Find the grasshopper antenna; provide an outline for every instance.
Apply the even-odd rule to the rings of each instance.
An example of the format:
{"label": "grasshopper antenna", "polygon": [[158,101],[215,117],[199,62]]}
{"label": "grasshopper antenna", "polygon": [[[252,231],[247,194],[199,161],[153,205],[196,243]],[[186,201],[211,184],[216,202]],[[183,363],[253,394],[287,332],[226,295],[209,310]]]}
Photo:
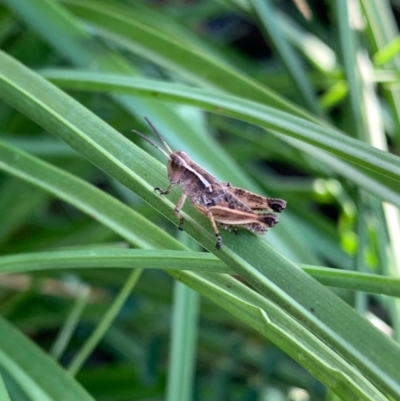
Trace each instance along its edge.
{"label": "grasshopper antenna", "polygon": [[166,142],[165,140],[159,132],[155,127],[146,116],[145,118],[146,122],[147,122],[158,137],[161,142],[164,146],[165,148],[169,153],[169,154],[173,153],[173,152]]}
{"label": "grasshopper antenna", "polygon": [[[163,149],[159,147],[159,146],[144,135],[138,131],[133,129],[132,132],[136,133],[138,135],[143,139],[149,143],[154,147],[163,153],[168,159],[170,158],[170,154],[169,154]],[[173,153],[170,148],[166,146],[167,150]],[[162,141],[165,147],[165,141]],[[152,125],[150,126],[154,129],[152,126]],[[147,118],[146,121],[148,121]],[[159,135],[158,132],[157,135]]]}

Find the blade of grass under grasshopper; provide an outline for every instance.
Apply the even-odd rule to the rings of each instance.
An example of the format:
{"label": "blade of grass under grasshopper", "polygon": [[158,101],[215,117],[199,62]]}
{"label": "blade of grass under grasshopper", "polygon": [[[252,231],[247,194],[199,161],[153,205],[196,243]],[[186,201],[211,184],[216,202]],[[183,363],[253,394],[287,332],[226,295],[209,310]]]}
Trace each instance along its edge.
{"label": "blade of grass under grasshopper", "polygon": [[[336,391],[341,392],[348,397],[354,390],[351,388],[343,386],[343,385],[349,378],[342,376],[335,377],[335,386],[338,387],[338,383],[342,383],[343,389],[337,388],[336,387]],[[99,262],[100,260],[103,266],[111,265],[114,263],[110,260],[108,261],[104,257],[104,255],[100,255]],[[374,399],[381,399],[379,395],[375,394],[375,391],[372,391],[370,388],[364,393],[369,395],[375,397]],[[32,169],[30,165],[26,167],[32,173],[36,169]],[[74,192],[75,188],[67,184],[67,188],[68,188]],[[165,256],[164,254],[162,259],[164,263],[169,260]],[[72,259],[67,256],[68,263],[69,263],[70,267]],[[332,379],[332,372],[328,370],[329,372],[330,382]],[[34,259],[30,258],[30,265],[34,264]],[[87,193],[80,191],[81,196],[85,196]],[[81,261],[77,262],[76,266],[81,266]],[[60,177],[58,177],[57,182],[59,183],[58,186],[60,185]],[[133,267],[132,266],[131,261],[129,264],[129,268]],[[93,250],[89,251],[90,252],[93,257]],[[187,268],[187,260],[185,260],[185,265]],[[18,159],[20,159],[22,155],[20,153]],[[362,399],[367,399],[369,398],[362,397]],[[172,263],[171,259],[168,263]],[[117,206],[113,204],[113,207]],[[118,255],[113,255],[120,257]],[[65,179],[65,177],[61,177]],[[125,266],[128,267],[128,265]],[[286,330],[283,331],[286,332]],[[65,257],[64,260],[65,262]]]}
{"label": "blade of grass under grasshopper", "polygon": [[[34,177],[38,172],[36,165],[39,163],[42,167],[44,162],[36,161],[31,156],[27,157],[22,151],[16,151],[16,155],[8,161],[3,151],[1,158],[7,161],[6,165],[8,166],[8,171],[13,172],[38,185],[61,196],[62,199],[71,201],[72,199],[77,198],[74,204],[87,212],[87,207],[81,208],[87,202],[93,203],[94,197],[88,197],[88,189],[76,192],[76,179],[73,179],[61,171],[58,176],[53,174],[51,183],[57,182],[57,186],[53,189],[46,181],[42,183],[43,175],[39,173],[38,177]],[[367,399],[372,394],[374,400],[381,399],[370,386],[369,383],[362,380],[350,372],[346,372],[351,376],[344,376],[340,375],[335,378],[334,383],[335,390],[347,396],[353,393],[357,389],[366,387],[369,391],[365,391],[362,399]],[[331,356],[326,355],[326,350],[320,349],[321,355],[315,360],[313,352],[306,360],[306,365],[310,362],[314,374],[327,385],[332,385],[332,370],[326,366],[324,360],[332,360]],[[133,222],[130,214],[126,214],[123,205],[116,203],[107,195],[99,193],[97,194],[99,203],[93,204],[90,209],[92,213],[97,216],[101,216],[104,208],[108,205],[113,209],[118,209],[122,208],[122,214],[120,210],[115,210],[116,215],[123,214],[128,224]],[[109,266],[117,264],[121,261],[120,249],[108,260],[105,254],[101,254],[97,261],[102,266]],[[117,221],[111,223],[113,216],[106,220],[104,222],[122,235],[126,237],[126,229]],[[289,349],[285,347],[286,351],[293,355],[300,363],[304,363],[304,358],[298,359],[300,354],[289,345]],[[64,263],[66,262],[70,268],[73,266],[73,258],[69,255],[64,254],[62,257]],[[170,264],[174,261],[164,253],[162,256],[162,263]],[[82,254],[75,261],[75,267],[81,267],[83,262]],[[296,335],[295,336],[296,328],[292,328],[289,338],[292,342],[295,341]],[[297,340],[301,347],[304,353],[308,352],[303,340]],[[174,277],[182,279],[187,274],[179,272],[175,274],[171,272]],[[277,332],[273,332],[273,336],[270,340],[284,342],[282,338],[276,337]],[[35,257],[30,257],[29,262],[31,269],[35,264]],[[229,310],[238,316],[242,316],[236,308],[230,308]],[[336,371],[345,371],[342,365],[344,361],[340,362]],[[36,260],[43,268],[45,258],[40,260]],[[187,269],[189,260],[185,259],[183,268]],[[125,267],[132,268],[132,261],[129,260]],[[97,251],[89,250],[91,257],[95,256]],[[53,258],[53,269],[57,264],[57,258]],[[137,229],[137,224],[129,224],[132,228]],[[304,330],[303,327],[300,331],[302,337],[304,337]],[[202,258],[206,257],[210,258],[210,255],[201,254]],[[47,380],[44,390],[50,391],[47,387],[48,382]],[[193,258],[190,262],[190,266],[194,267]],[[18,369],[16,372],[12,371],[9,373],[18,375]],[[83,187],[91,187],[87,184],[82,183]],[[286,333],[287,329],[282,329],[282,333]],[[267,332],[272,335],[271,331],[267,330],[264,334]],[[185,252],[183,255],[176,255],[180,257],[185,256]],[[126,238],[135,238],[131,235]],[[214,282],[211,276],[210,283]],[[278,308],[281,314],[285,313]],[[146,265],[150,262],[146,259]],[[18,256],[21,262],[21,255]],[[55,167],[50,167],[51,171]],[[89,263],[93,265],[93,260]],[[27,352],[30,356],[29,348]],[[35,385],[40,385],[40,383],[35,383]],[[20,365],[23,366],[23,360]],[[277,321],[281,321],[280,317]],[[319,365],[319,368],[314,367]],[[43,393],[40,393],[41,398]],[[353,384],[348,385],[349,382]]]}
{"label": "blade of grass under grasshopper", "polygon": [[[228,233],[224,235],[225,244],[222,250],[216,251],[214,235],[210,232],[208,219],[196,215],[192,207],[187,207],[185,231],[192,236],[203,246],[214,253],[262,294],[268,297],[342,355],[371,380],[394,397],[400,397],[400,373],[397,366],[400,355],[400,348],[394,342],[378,331],[333,294],[303,272],[264,241],[250,233],[242,233],[240,241],[232,234]],[[109,174],[131,189],[156,209],[174,221],[173,206],[169,201],[162,199],[154,193],[152,188],[163,182],[163,173],[160,164],[139,149],[79,104],[59,90],[18,63],[0,54],[3,63],[0,63],[0,93],[7,102],[68,143]],[[390,157],[382,164],[387,170],[391,166],[395,175],[397,168]],[[365,148],[361,147],[360,153],[364,154]],[[301,119],[301,123],[308,127],[310,123],[304,123]],[[323,128],[312,125],[318,130]],[[369,156],[372,151],[367,147]]]}
{"label": "blade of grass under grasshopper", "polygon": [[[202,274],[194,276],[191,272],[182,277],[182,281],[199,291],[203,290],[216,302],[226,310],[239,312],[238,317],[255,329],[271,339],[275,337],[281,339],[286,336],[291,336],[293,327],[300,324],[287,315],[283,316],[278,307],[267,299],[254,292],[237,280],[225,275],[213,275],[213,281],[219,283],[219,288],[214,293],[209,293],[207,284],[210,278],[210,274]],[[374,388],[352,386],[351,391],[343,382],[349,374],[351,378],[355,372],[349,373],[354,368],[350,365],[342,365],[339,371],[335,362],[338,354],[332,353],[328,359],[326,353],[331,351],[328,347],[306,330],[301,336],[297,331],[289,353],[295,359],[302,353],[301,349],[306,344],[315,348],[315,355],[320,354],[330,376],[331,383],[328,387],[343,399],[349,400],[366,399],[386,399],[386,397]],[[305,361],[307,368],[312,374],[316,374],[316,366]],[[230,296],[218,296],[219,291],[223,293],[228,290]]]}
{"label": "blade of grass under grasshopper", "polygon": [[[128,74],[132,76],[138,75],[138,71],[124,58],[112,52],[85,32],[81,22],[55,1],[45,0],[38,2],[34,0],[5,0],[9,7],[15,11],[31,26],[40,33],[45,40],[72,63],[77,66],[92,69],[94,64],[98,70]],[[164,136],[174,145],[176,138],[183,138],[186,148],[197,161],[212,172],[217,173],[220,179],[231,182],[257,192],[257,187],[243,171],[211,137],[199,135],[198,130],[193,127],[189,120],[182,119],[178,113],[164,103],[135,98],[131,96],[121,95],[115,95],[114,99],[131,114],[142,118],[146,116],[162,131]],[[277,231],[277,240],[275,245],[281,250],[290,253],[294,259],[318,264],[319,260],[314,256],[308,246],[307,242],[300,238],[297,243],[292,243],[290,251],[285,243],[285,235],[294,230],[290,222],[290,216],[287,216],[287,226],[281,226]],[[106,10],[104,24],[111,19],[113,12]],[[225,70],[218,77],[217,82],[226,77]],[[94,3],[95,12],[101,8],[99,4]],[[122,27],[124,22],[119,20],[116,27]],[[191,70],[199,67],[195,64],[191,64]],[[165,50],[164,44],[159,48]],[[208,152],[211,146],[213,153]],[[259,88],[254,83],[252,87]],[[123,20],[127,18],[122,14]]]}
{"label": "blade of grass under grasshopper", "polygon": [[[17,151],[18,156],[11,159],[7,164],[9,169],[18,167],[17,171],[18,170],[25,170],[24,174],[19,173],[19,175],[23,175],[26,180],[33,181],[37,184],[51,191],[51,187],[45,183],[41,183],[42,179],[41,175],[35,178],[34,177],[35,173],[37,173],[36,164],[37,164],[32,157],[27,157],[30,164],[26,165],[22,159],[26,158],[22,152]],[[74,185],[70,185],[71,183],[69,177],[62,173],[57,176],[53,177],[53,183],[57,182],[56,192],[57,190],[59,194],[66,193],[70,196],[64,196],[64,199],[72,199],[76,196],[78,198],[76,204],[79,208],[83,204],[87,202],[92,202],[93,198],[89,197],[87,200],[87,191],[80,191],[76,193]],[[354,388],[367,386],[368,388],[369,384],[360,382],[353,374],[350,378],[340,376],[335,378],[336,387],[338,383],[342,383],[341,384],[342,389],[346,394],[354,392]],[[96,215],[100,215],[104,212],[102,209],[109,203],[111,203],[113,209],[117,209],[123,206],[117,203],[110,201],[108,196],[102,195],[103,199],[100,199],[100,203],[97,204],[100,206],[93,205],[91,211]],[[319,370],[315,374],[328,385],[331,383],[331,373],[330,369],[327,370],[325,365],[325,369]],[[113,265],[119,261],[122,256],[117,254],[113,256],[114,262],[104,257],[97,258],[97,261],[101,263],[103,267],[104,266],[109,265]],[[119,223],[117,221],[116,224],[110,224],[113,228],[115,230],[124,236],[126,235],[124,227],[119,227]],[[343,383],[348,382],[349,378],[352,383],[353,379],[356,382],[347,388]],[[166,258],[165,253],[162,257],[163,263],[170,263],[173,261]],[[172,275],[177,278],[181,278],[187,274],[178,273],[174,274],[172,271]],[[131,218],[129,214],[125,215],[127,223],[131,222]],[[30,260],[30,265],[33,266],[34,264],[34,258]],[[81,266],[81,261],[78,260],[76,266],[76,267]],[[90,250],[92,256],[96,254],[96,251]],[[130,226],[136,229],[137,227],[134,223]],[[289,339],[294,340],[293,332]],[[68,261],[69,266],[71,266],[71,257]],[[131,262],[129,263],[129,268],[133,268]],[[187,268],[187,262],[189,261],[185,260],[185,267]],[[313,359],[313,355],[311,354],[309,359]],[[317,364],[321,362],[317,361],[312,362]],[[4,159],[4,151],[1,158]],[[322,355],[326,355],[325,354],[321,349]],[[193,262],[190,262],[190,265],[193,266]],[[342,371],[343,367],[337,370]],[[60,186],[64,190],[60,191]],[[106,219],[105,224],[109,224]],[[43,266],[43,262],[39,262],[42,266]],[[366,394],[371,394],[369,390]],[[17,166],[14,165],[16,164],[15,160],[17,160]],[[44,162],[38,162],[42,165]],[[210,284],[214,281],[211,279]],[[10,161],[14,160],[14,163],[10,162]],[[301,332],[305,331],[301,328]],[[296,352],[295,355],[300,356]],[[303,349],[304,353],[307,350]],[[206,255],[202,255],[203,258]],[[284,329],[283,332],[287,332]],[[299,360],[301,362],[303,358]],[[330,356],[328,359],[331,360]],[[117,210],[116,213],[119,214]],[[300,341],[301,345],[303,343]],[[302,346],[304,348],[304,343]],[[326,376],[324,375],[328,372]],[[145,262],[148,264],[148,261]],[[280,321],[280,318],[277,320]],[[55,182],[54,178],[56,178]],[[128,265],[124,266],[128,267]]]}

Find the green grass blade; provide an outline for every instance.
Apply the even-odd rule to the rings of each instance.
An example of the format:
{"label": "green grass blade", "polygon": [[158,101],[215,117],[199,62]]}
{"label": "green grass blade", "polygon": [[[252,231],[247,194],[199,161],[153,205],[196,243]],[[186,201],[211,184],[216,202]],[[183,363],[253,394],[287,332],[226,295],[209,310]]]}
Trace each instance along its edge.
{"label": "green grass blade", "polygon": [[[6,0],[9,7],[13,10],[34,29],[58,52],[62,49],[62,55],[75,65],[83,68],[92,69],[94,64],[98,70],[128,74],[135,77],[140,73],[127,60],[108,49],[83,30],[82,23],[58,3],[51,0],[47,0],[38,3],[34,0]],[[158,127],[173,146],[183,142],[194,158],[206,168],[217,175],[223,180],[231,182],[257,192],[257,187],[217,142],[193,125],[189,118],[184,119],[172,108],[162,102],[123,95],[116,95],[112,97],[130,114],[135,116],[142,121],[145,115]],[[307,242],[300,239],[289,248],[285,243],[285,237],[289,235],[293,228],[288,215],[287,220],[287,226],[281,226],[276,230],[277,236],[276,247],[283,251],[290,252],[295,260],[301,260],[308,263],[319,264],[318,260],[309,249]],[[106,8],[104,23],[112,19],[113,13]],[[123,21],[118,20],[116,25],[119,29],[126,20],[126,11],[121,14]],[[101,9],[100,3],[94,3],[94,13]],[[64,110],[61,114],[65,114],[69,108],[64,105],[58,105]],[[225,71],[216,80],[220,81],[226,78]],[[191,64],[189,69],[193,70],[197,65]],[[211,146],[214,150],[212,155],[208,150]],[[165,33],[161,32],[158,36],[165,37]],[[188,48],[192,52],[192,45]],[[155,186],[161,185],[159,181]],[[166,49],[162,44],[161,49]],[[254,87],[259,87],[258,82]]]}
{"label": "green grass blade", "polygon": [[[371,2],[367,0],[361,0],[360,3],[363,9],[365,17],[367,22],[368,32],[370,36],[370,45],[375,51],[379,51],[384,46],[388,44],[399,35],[399,31],[393,11],[390,2],[386,0],[382,0],[379,4],[375,2]],[[394,87],[390,87],[384,88],[383,93],[392,107],[391,108],[393,115],[396,128],[394,131],[395,138],[397,143],[397,147],[399,147],[400,141],[399,129],[400,125],[400,92],[398,88]],[[400,66],[400,62],[398,56],[391,61],[387,63],[385,67],[388,68],[398,70]]]}
{"label": "green grass blade", "polygon": [[87,340],[71,362],[68,368],[68,372],[75,376],[82,366],[98,344],[106,332],[110,327],[126,301],[137,283],[142,273],[143,269],[135,269],[126,280],[126,282],[119,292],[115,299],[104,315],[99,321],[96,328]]}
{"label": "green grass blade", "polygon": [[[197,340],[200,322],[200,294],[178,281],[174,281],[173,305],[170,334],[170,348],[169,367],[167,377],[167,388],[165,397],[167,401],[184,401],[193,399],[194,389],[194,384],[197,355]],[[178,237],[183,241],[188,248],[199,249],[191,238],[182,232],[180,232]],[[186,264],[189,269],[191,264]]]}
{"label": "green grass blade", "polygon": [[2,182],[2,186],[3,196],[0,197],[0,209],[2,212],[2,223],[0,227],[0,243],[6,242],[10,235],[37,209],[46,202],[48,196],[41,190],[33,186],[26,185],[25,187],[21,187],[21,181],[15,178],[11,178]]}
{"label": "green grass blade", "polygon": [[379,65],[385,64],[393,59],[397,56],[400,51],[400,37],[395,37],[397,38],[392,39],[389,43],[385,45],[377,51],[373,57],[374,64]]}
{"label": "green grass blade", "polygon": [[[372,75],[372,66],[370,60],[365,56],[363,57],[358,57],[358,63],[353,66],[355,72],[356,67],[362,86],[358,91],[359,96],[355,97],[355,108],[354,112],[366,117],[357,122],[358,127],[361,127],[366,141],[375,147],[388,152],[389,147],[385,132],[383,119],[381,115],[381,105],[374,86],[369,77]],[[400,253],[396,245],[400,232],[399,228],[400,220],[398,209],[385,203],[383,207],[385,217],[384,224],[388,233],[391,249],[386,246],[380,250],[379,254],[389,253],[390,263],[383,264],[389,269],[385,273],[393,277],[400,277]],[[391,323],[394,329],[394,337],[398,342],[400,338],[400,321],[399,317],[400,307],[399,301],[395,299],[389,299],[388,303],[391,314]],[[393,102],[397,102],[399,93],[392,90],[391,94]],[[390,30],[390,23],[389,26],[384,28],[382,32],[386,31],[386,38]],[[350,93],[354,92],[359,88],[351,87]],[[381,11],[386,9],[389,14],[391,12],[384,5]],[[379,18],[380,12],[372,18]],[[398,109],[395,113],[398,119]],[[390,22],[390,17],[385,19]]]}
{"label": "green grass blade", "polygon": [[259,102],[264,103],[309,119],[314,120],[312,116],[297,106],[290,103],[271,91],[260,83],[252,79],[222,60],[192,44],[180,39],[182,35],[186,35],[183,28],[180,36],[170,36],[160,27],[151,26],[140,19],[140,12],[134,12],[124,7],[116,7],[104,2],[80,1],[69,0],[64,2],[74,14],[93,25],[99,27],[101,32],[111,32],[110,38],[116,41],[120,46],[127,46],[129,50],[134,51],[167,68],[171,68],[193,82],[208,87],[212,86]]}
{"label": "green grass blade", "polygon": [[356,56],[359,49],[356,43],[356,39],[355,34],[350,24],[350,18],[349,3],[345,1],[336,2],[337,17],[339,28],[341,48],[343,56],[344,65],[344,69],[349,89],[349,97],[353,120],[350,126],[349,133],[355,132],[354,136],[360,140],[365,141],[365,124],[362,109],[360,106],[361,96],[360,82],[358,73]]}
{"label": "green grass blade", "polygon": [[[0,330],[1,334],[0,349],[0,365],[17,381],[19,385],[30,397],[31,401],[57,401],[61,400],[70,401],[93,401],[93,398],[67,373],[52,359],[48,356],[25,336],[0,317]],[[46,372],[49,374],[42,374]]]}
{"label": "green grass blade", "polygon": [[277,16],[282,27],[282,29],[288,40],[293,46],[299,49],[303,55],[305,57],[319,70],[324,73],[330,75],[334,73],[338,74],[337,56],[333,50],[317,36],[307,30],[286,14],[277,11]]}
{"label": "green grass blade", "polygon": [[[393,339],[399,332],[398,303],[399,285],[395,268],[400,259],[396,246],[400,219],[399,164],[399,124],[398,89],[374,80],[368,52],[377,52],[399,34],[390,0],[375,2],[359,1],[364,9],[348,7],[345,2],[318,8],[309,21],[301,17],[293,1],[264,17],[293,74],[299,77],[298,86],[318,91],[337,130],[293,104],[301,98],[288,73],[279,68],[279,58],[261,42],[254,47],[255,19],[251,4],[265,5],[255,0],[187,2],[181,7],[176,0],[159,2],[150,8],[143,2],[95,0],[4,0],[0,9],[0,41],[3,51],[0,56],[0,120],[5,143],[0,142],[0,179],[3,190],[0,205],[5,225],[0,228],[2,253],[10,256],[0,257],[0,304],[9,321],[39,342],[43,356],[49,348],[49,338],[68,316],[71,293],[66,300],[54,287],[67,289],[71,273],[93,286],[122,287],[128,268],[160,268],[146,273],[134,298],[140,300],[140,311],[97,328],[111,327],[103,341],[114,363],[86,365],[77,379],[96,399],[159,398],[165,396],[165,360],[159,352],[160,339],[168,334],[167,319],[160,319],[170,308],[170,275],[205,295],[198,356],[187,362],[183,357],[195,352],[188,335],[178,351],[180,366],[175,369],[176,394],[192,394],[190,380],[182,375],[195,360],[208,370],[197,370],[196,382],[201,384],[200,399],[214,392],[215,398],[270,398],[275,389],[289,397],[293,385],[309,393],[309,399],[375,400],[400,399],[399,345]],[[240,237],[223,231],[224,247],[218,252],[209,222],[187,201],[183,211],[186,232],[204,248],[202,253],[187,252],[183,238],[168,235],[176,221],[173,210],[180,192],[177,188],[167,198],[156,195],[152,188],[166,185],[165,160],[152,149],[145,153],[131,143],[142,140],[131,133],[131,127],[148,134],[144,115],[154,123],[174,149],[182,149],[219,179],[261,194],[287,199],[289,208],[281,216],[279,225],[261,238],[241,229]],[[29,359],[49,383],[37,379],[17,356],[21,341],[9,332],[10,341],[0,345],[0,368],[11,399],[61,399],[51,383],[63,382],[59,370],[50,368],[30,350]],[[79,103],[22,65],[40,69],[63,66],[87,70],[74,72],[84,78],[89,71],[139,79],[142,74],[168,81],[188,84],[166,90],[162,81],[137,89],[128,82],[110,81],[104,75],[86,91],[77,78],[78,91],[70,90]],[[372,291],[379,313],[390,313],[390,328],[377,325],[371,312],[351,310],[354,291]],[[337,56],[325,46],[330,65],[318,66],[319,49],[311,39],[328,40],[334,50],[341,35],[347,82],[340,66],[333,67]],[[103,290],[94,290],[81,318],[83,324],[108,307],[102,303]],[[310,61],[307,75],[300,76],[288,53],[286,40],[299,50],[300,57]],[[346,269],[352,269],[356,255],[360,270],[370,269],[386,276],[350,273],[317,267],[325,263]],[[64,331],[65,361],[82,330],[73,333]],[[380,67],[393,80],[400,59],[392,56]],[[31,281],[28,291],[14,292],[13,279]],[[273,377],[274,381],[249,380],[249,371]],[[355,12],[365,25],[349,30]],[[357,203],[357,194],[364,189],[374,194]],[[343,142],[343,132],[353,135],[363,141]],[[75,76],[66,76],[64,85],[75,84]],[[263,356],[271,351],[278,356],[265,362]],[[232,369],[219,365],[221,353]],[[327,289],[321,283],[353,290]],[[309,372],[328,387],[327,394]],[[51,295],[42,295],[48,283],[52,286]],[[384,150],[373,154],[370,148],[361,142]],[[173,333],[190,332],[184,324]],[[95,185],[115,195],[106,197]],[[353,110],[348,107],[347,93],[353,100]],[[298,19],[296,27],[285,15]],[[22,273],[5,277],[1,272]],[[243,333],[238,336],[228,336],[231,331]],[[65,381],[60,389],[70,392]],[[380,145],[389,142],[390,152]],[[378,331],[393,334],[392,340]],[[128,244],[144,249],[126,249]],[[81,353],[81,363],[90,351]],[[49,133],[58,137],[49,142]],[[189,297],[177,304],[187,304]]]}
{"label": "green grass blade", "polygon": [[0,374],[0,399],[4,401],[11,401],[11,400],[8,393],[3,380],[2,376]]}
{"label": "green grass blade", "polygon": [[262,127],[275,130],[292,138],[298,139],[306,143],[327,151],[348,161],[400,182],[400,158],[385,152],[381,151],[354,139],[348,137],[338,130],[317,125],[260,104],[249,101],[245,99],[211,91],[144,79],[131,79],[127,77],[114,76],[92,73],[80,73],[64,72],[60,74],[53,72],[47,72],[46,76],[50,78],[56,83],[71,89],[103,91],[113,89],[128,93],[136,93],[151,97],[162,96],[164,100],[188,104],[213,112],[237,118],[247,122],[253,123]]}
{"label": "green grass blade", "polygon": [[169,368],[168,373],[168,381],[166,399],[168,401],[184,401],[192,399],[193,391],[193,381],[194,373],[196,344],[199,321],[199,294],[180,282],[176,281],[174,285],[174,301],[172,322],[171,326],[172,330],[171,335],[171,351]]}
{"label": "green grass blade", "polygon": [[[101,223],[105,224],[124,235],[130,242],[136,246],[145,248],[159,245],[164,238],[166,247],[178,242],[164,235],[163,231],[136,212],[109,195],[66,172],[50,165],[25,153],[0,142],[0,169],[13,174],[51,193],[55,196],[80,208]],[[137,234],[133,234],[132,227],[134,227]],[[55,181],[59,183],[58,187],[54,185]],[[107,208],[102,207],[106,202]],[[64,189],[68,187],[68,192]],[[85,194],[84,198],[80,194]]]}
{"label": "green grass blade", "polygon": [[[221,251],[215,250],[215,239],[205,218],[196,215],[192,207],[187,207],[186,231],[205,247],[214,253],[262,294],[268,297],[319,337],[353,364],[376,384],[395,397],[400,397],[398,361],[400,357],[399,346],[379,332],[337,297],[299,269],[291,262],[261,239],[249,233],[243,233],[239,240],[231,233],[224,234],[225,244]],[[172,204],[153,193],[153,187],[163,182],[163,172],[159,164],[70,98],[14,61],[2,55],[0,88],[2,96],[10,104],[74,147],[94,163],[135,192],[160,212],[175,221]],[[396,175],[396,163],[383,152],[377,152],[361,144],[355,154],[371,157],[385,155],[376,168],[384,170],[390,167],[392,174]],[[324,141],[327,132],[332,134],[328,144],[338,144],[337,131],[330,131],[313,124],[313,129],[324,133],[324,138],[314,133],[315,141]],[[286,118],[294,123],[293,117],[280,114],[279,126],[287,125]],[[249,120],[264,121],[265,106],[257,114],[257,120],[254,116]],[[296,119],[297,123],[310,127],[311,123]],[[32,96],[30,84],[34,86],[35,97]],[[22,89],[20,73],[25,77]],[[345,146],[348,138],[340,137]],[[219,103],[222,95],[216,94]],[[250,102],[257,109],[260,105]],[[59,114],[67,108],[67,114]],[[276,111],[270,111],[275,116]],[[343,147],[351,153],[348,147]],[[239,104],[244,100],[238,99]],[[51,99],[47,98],[51,92]]]}
{"label": "green grass blade", "polygon": [[[299,323],[286,314],[278,307],[267,299],[262,297],[237,280],[225,275],[213,275],[213,281],[219,284],[219,288],[211,293],[207,283],[212,275],[206,274],[198,276],[189,273],[185,277],[181,276],[182,281],[195,289],[204,293],[217,304],[229,311],[235,311],[236,316],[277,344],[286,337],[291,337],[290,347],[285,347],[285,351],[296,360],[306,367],[314,375],[319,376],[324,383],[329,383],[328,387],[344,400],[387,400],[387,398],[375,388],[361,375],[352,366],[337,358],[336,354],[320,340],[307,331],[302,331]],[[303,351],[312,349],[313,360],[308,360],[303,355]],[[347,380],[351,381],[351,386],[346,385]],[[317,371],[322,368],[322,372]],[[229,294],[226,293],[229,288]]]}
{"label": "green grass blade", "polygon": [[[57,2],[50,0],[45,0],[39,3],[34,0],[6,0],[9,7],[16,12],[31,26],[36,30],[58,51],[62,51],[63,56],[75,65],[84,68],[90,69],[95,63],[97,69],[110,72],[128,74],[132,76],[140,75],[137,69],[121,56],[111,51],[89,35],[83,28],[83,24]],[[226,153],[215,142],[214,146],[218,156],[219,163],[209,157],[208,144],[200,138],[197,132],[190,123],[182,119],[173,109],[162,103],[140,99],[128,96],[115,96],[115,100],[119,103],[130,113],[143,121],[143,116],[147,116],[157,126],[162,126],[164,135],[168,138],[176,136],[175,133],[183,133],[190,138],[199,160],[214,172],[222,162],[229,173],[226,179],[231,180],[230,174],[234,175],[242,182],[246,180],[245,176]],[[106,14],[107,19],[111,18],[113,14]],[[95,9],[99,9],[99,5],[94,3]]]}
{"label": "green grass blade", "polygon": [[[190,252],[157,250],[123,249],[100,249],[83,249],[28,253],[0,257],[0,273],[22,273],[58,269],[122,268],[127,269],[134,268],[172,270],[185,270],[196,272],[234,274],[232,270],[213,255],[201,252]],[[324,285],[341,288],[391,296],[400,297],[400,279],[393,278],[372,274],[341,270],[315,266],[299,265],[302,269]]]}
{"label": "green grass blade", "polygon": [[62,355],[67,347],[74,332],[82,316],[82,314],[88,302],[90,294],[90,290],[89,287],[85,287],[79,294],[75,302],[71,311],[68,315],[59,332],[51,348],[50,353],[54,358],[54,359],[59,360]]}
{"label": "green grass blade", "polygon": [[284,37],[281,26],[277,20],[277,14],[270,0],[250,0],[250,3],[254,9],[257,16],[261,22],[262,27],[279,56],[293,81],[299,95],[311,111],[319,117],[323,117],[324,115],[313,89],[310,84],[302,65],[299,59]]}

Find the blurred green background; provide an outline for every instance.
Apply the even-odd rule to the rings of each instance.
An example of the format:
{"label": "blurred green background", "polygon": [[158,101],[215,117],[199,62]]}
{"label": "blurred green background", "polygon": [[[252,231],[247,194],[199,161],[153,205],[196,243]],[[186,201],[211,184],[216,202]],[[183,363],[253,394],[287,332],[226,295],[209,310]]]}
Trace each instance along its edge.
{"label": "blurred green background", "polygon": [[[400,399],[400,300],[400,172],[399,1],[226,0],[210,1],[1,0],[0,13],[0,400],[157,400],[236,401],[379,400]],[[263,195],[285,199],[289,204],[278,225],[261,238],[242,230],[238,236],[223,229],[224,248],[218,252],[209,222],[188,203],[185,207],[185,233],[178,232],[173,209],[181,190],[164,199],[152,191],[155,186],[166,187],[165,157],[132,132],[133,128],[155,139],[143,118],[148,116],[174,150],[185,150],[193,159],[220,179]]]}

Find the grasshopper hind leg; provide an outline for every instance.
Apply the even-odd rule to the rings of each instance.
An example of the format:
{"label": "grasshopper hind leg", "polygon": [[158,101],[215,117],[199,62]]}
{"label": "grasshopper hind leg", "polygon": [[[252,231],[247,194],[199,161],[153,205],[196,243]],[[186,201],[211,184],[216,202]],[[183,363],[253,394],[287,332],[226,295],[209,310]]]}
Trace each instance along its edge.
{"label": "grasshopper hind leg", "polygon": [[222,238],[219,231],[213,215],[211,211],[209,209],[206,214],[210,221],[215,234],[217,238],[216,247],[218,250],[221,249],[222,245]]}
{"label": "grasshopper hind leg", "polygon": [[222,248],[222,237],[217,226],[217,224],[213,214],[211,210],[208,208],[202,205],[198,204],[195,203],[194,205],[199,212],[200,212],[208,218],[210,222],[216,237],[217,238],[216,247],[218,250]]}

